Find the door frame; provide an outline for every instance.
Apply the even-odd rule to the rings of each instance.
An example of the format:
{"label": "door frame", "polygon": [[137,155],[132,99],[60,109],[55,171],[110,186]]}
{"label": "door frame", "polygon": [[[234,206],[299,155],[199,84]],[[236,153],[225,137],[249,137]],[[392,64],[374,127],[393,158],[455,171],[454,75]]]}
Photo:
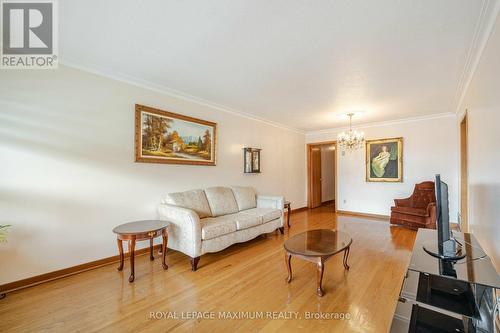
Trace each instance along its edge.
{"label": "door frame", "polygon": [[460,223],[460,227],[462,232],[469,232],[468,199],[468,110],[467,109],[459,124],[460,156]]}
{"label": "door frame", "polygon": [[338,150],[337,141],[324,141],[320,142],[315,142],[306,144],[307,166],[307,207],[310,208],[312,207],[312,190],[311,179],[312,175],[311,164],[311,154],[313,146],[330,145],[335,145],[334,171],[334,175],[335,179],[334,184],[335,189],[334,190],[335,195],[334,204],[334,211],[337,212],[337,203],[338,197],[337,193],[338,179],[337,174],[338,176],[337,163],[337,156]]}

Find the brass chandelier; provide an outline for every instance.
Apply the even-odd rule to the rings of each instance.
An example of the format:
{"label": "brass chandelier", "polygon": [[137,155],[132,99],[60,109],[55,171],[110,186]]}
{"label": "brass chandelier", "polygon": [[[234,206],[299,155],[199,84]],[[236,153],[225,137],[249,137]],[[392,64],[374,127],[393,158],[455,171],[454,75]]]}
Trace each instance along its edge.
{"label": "brass chandelier", "polygon": [[363,147],[365,142],[364,133],[352,129],[352,118],[354,115],[354,113],[348,113],[347,116],[349,116],[349,132],[341,132],[338,136],[337,143],[342,151],[352,151]]}

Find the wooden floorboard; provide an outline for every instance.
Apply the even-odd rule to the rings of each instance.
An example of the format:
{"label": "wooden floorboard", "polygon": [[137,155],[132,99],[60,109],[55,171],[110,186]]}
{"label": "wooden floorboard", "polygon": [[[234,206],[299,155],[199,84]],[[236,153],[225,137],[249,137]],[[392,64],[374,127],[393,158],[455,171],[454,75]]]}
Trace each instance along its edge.
{"label": "wooden floorboard", "polygon": [[[136,281],[132,284],[127,283],[129,265],[127,261],[123,272],[116,271],[115,265],[110,265],[8,294],[0,303],[0,332],[163,332],[168,331],[191,332],[273,332],[277,331],[346,332],[387,332],[390,326],[402,280],[408,263],[416,232],[412,230],[391,226],[385,221],[335,215],[332,205],[292,214],[291,227],[282,237],[278,232],[262,236],[248,242],[234,245],[221,252],[202,256],[198,271],[192,273],[187,256],[172,250],[167,253],[168,271],[163,271],[159,258],[150,263],[149,256],[136,257]],[[290,236],[308,229],[335,228],[349,232],[353,238],[349,260],[350,270],[344,272],[341,254],[326,262],[323,284],[326,295],[320,299],[316,294],[316,268],[312,264],[296,258],[292,259],[293,280],[289,285],[284,281],[287,275],[284,263],[283,241]],[[218,319],[219,312],[241,312],[252,316],[263,312],[265,318],[268,312],[298,312],[299,319]],[[194,311],[213,313],[216,319],[150,319],[150,312],[175,312],[178,317]],[[349,320],[327,319],[305,319],[306,312],[317,314],[349,313]]]}

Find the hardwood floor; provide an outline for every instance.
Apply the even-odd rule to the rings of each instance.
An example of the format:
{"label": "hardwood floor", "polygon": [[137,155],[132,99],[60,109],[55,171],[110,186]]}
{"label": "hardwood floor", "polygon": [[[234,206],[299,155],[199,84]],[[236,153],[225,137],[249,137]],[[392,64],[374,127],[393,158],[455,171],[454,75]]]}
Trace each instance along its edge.
{"label": "hardwood floor", "polygon": [[[155,332],[159,331],[242,332],[306,331],[313,332],[388,332],[416,233],[400,227],[390,227],[387,222],[374,219],[340,216],[333,213],[333,206],[292,214],[291,229],[285,231],[285,237],[277,233],[261,236],[249,242],[235,245],[221,252],[202,256],[198,271],[192,273],[188,257],[172,250],[167,253],[168,272],[163,270],[158,255],[153,263],[146,255],[136,257],[136,278],[133,284],[128,283],[129,265],[126,261],[124,271],[118,272],[114,264],[9,294],[0,303],[0,332],[71,332],[75,331],[96,332]],[[341,255],[332,258],[325,265],[323,284],[325,296],[321,298],[316,295],[316,266],[299,259],[292,259],[293,278],[290,284],[285,283],[287,272],[284,262],[283,240],[289,236],[305,230],[318,228],[336,228],[350,233],[353,239],[349,260],[350,270],[344,271]],[[173,312],[179,317],[195,311],[208,312],[207,316],[213,315],[216,319],[151,319],[152,312],[157,318]],[[349,319],[306,319],[307,312],[316,314],[348,313]],[[218,319],[220,312],[239,312],[250,317],[262,314],[262,319]],[[268,312],[275,312],[277,316],[293,311],[292,319],[267,319]]]}

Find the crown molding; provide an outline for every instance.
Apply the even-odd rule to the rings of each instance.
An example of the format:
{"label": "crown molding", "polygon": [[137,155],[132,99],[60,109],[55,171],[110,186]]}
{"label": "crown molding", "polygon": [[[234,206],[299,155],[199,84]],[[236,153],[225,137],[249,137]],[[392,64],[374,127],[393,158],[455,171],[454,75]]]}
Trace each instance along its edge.
{"label": "crown molding", "polygon": [[[145,89],[157,92],[167,96],[183,100],[224,112],[266,124],[272,126],[297,133],[307,135],[312,134],[335,133],[349,128],[347,127],[339,127],[328,129],[312,131],[307,131],[295,128],[244,112],[210,101],[176,90],[171,88],[134,77],[121,74],[112,73],[108,71],[97,68],[97,66],[88,66],[82,65],[74,61],[67,59],[61,59],[58,64],[68,67],[111,79],[117,81],[136,86]],[[456,116],[456,113],[441,113],[424,116],[421,116],[401,119],[361,124],[355,128],[364,128],[396,124],[424,120],[439,118],[450,116]]]}
{"label": "crown molding", "polygon": [[149,81],[126,75],[112,72],[93,66],[82,65],[76,61],[68,59],[64,59],[60,58],[59,64],[68,67],[108,78],[117,81],[160,93],[170,97],[190,102],[220,111],[259,122],[275,127],[301,134],[305,134],[304,130],[299,129],[261,117],[257,116],[220,104],[201,98],[161,85],[153,83]]}
{"label": "crown molding", "polygon": [[460,79],[458,83],[456,96],[454,102],[454,109],[456,114],[463,114],[465,111],[460,112],[466,94],[476,71],[485,48],[494,28],[498,16],[500,11],[500,0],[484,0],[476,24],[475,29],[464,66]]}
{"label": "crown molding", "polygon": [[[446,113],[440,113],[423,116],[412,117],[394,120],[364,123],[353,126],[353,128],[360,129],[376,127],[384,126],[401,124],[422,121],[430,120],[434,119],[452,117],[456,117],[456,113],[452,112],[448,112]],[[330,134],[334,134],[338,133],[342,131],[349,130],[349,126],[344,126],[321,130],[307,131],[305,135]]]}

